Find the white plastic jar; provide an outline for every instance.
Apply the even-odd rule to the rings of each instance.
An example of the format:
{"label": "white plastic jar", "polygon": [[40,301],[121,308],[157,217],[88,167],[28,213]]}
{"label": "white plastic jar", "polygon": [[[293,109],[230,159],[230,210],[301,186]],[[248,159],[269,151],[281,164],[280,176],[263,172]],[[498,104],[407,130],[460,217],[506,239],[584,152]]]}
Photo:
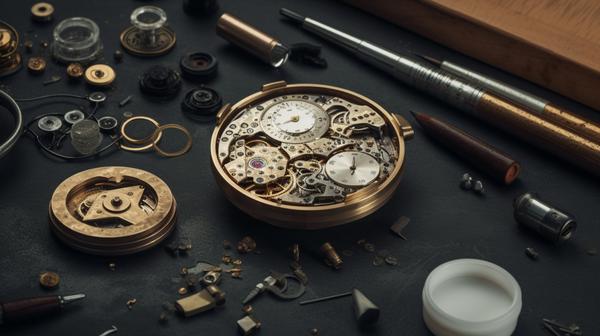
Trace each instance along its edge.
{"label": "white plastic jar", "polygon": [[422,292],[423,308],[423,318],[430,331],[437,336],[509,336],[514,332],[522,306],[522,299],[521,290],[517,282],[512,275],[499,266],[486,261],[474,259],[458,259],[443,264],[434,269],[427,278]]}

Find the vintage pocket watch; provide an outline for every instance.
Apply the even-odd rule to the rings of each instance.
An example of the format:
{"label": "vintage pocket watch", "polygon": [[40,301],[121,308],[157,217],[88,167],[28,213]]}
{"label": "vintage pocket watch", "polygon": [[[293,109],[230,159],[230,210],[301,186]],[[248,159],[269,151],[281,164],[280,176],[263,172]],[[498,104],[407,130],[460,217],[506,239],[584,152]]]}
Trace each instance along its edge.
{"label": "vintage pocket watch", "polygon": [[343,224],[363,218],[381,207],[390,199],[401,180],[405,167],[405,141],[411,139],[414,133],[409,123],[401,116],[389,113],[370,99],[348,90],[331,86],[314,84],[300,84],[288,85],[284,80],[264,85],[260,91],[243,99],[234,105],[226,104],[217,115],[217,124],[211,140],[211,161],[213,173],[219,186],[232,203],[255,218],[277,226],[299,229],[316,229]]}

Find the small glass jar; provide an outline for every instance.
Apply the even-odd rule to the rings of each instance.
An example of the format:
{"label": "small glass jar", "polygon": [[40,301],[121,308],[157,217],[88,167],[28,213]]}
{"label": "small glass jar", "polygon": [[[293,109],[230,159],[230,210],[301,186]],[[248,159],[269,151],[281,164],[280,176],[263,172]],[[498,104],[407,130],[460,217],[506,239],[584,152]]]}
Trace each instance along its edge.
{"label": "small glass jar", "polygon": [[99,38],[100,33],[99,28],[96,23],[89,19],[81,17],[74,17],[62,21],[54,28],[54,41],[51,47],[52,56],[60,62],[66,64],[75,63],[88,64],[94,62],[99,56],[103,48],[102,42]]}

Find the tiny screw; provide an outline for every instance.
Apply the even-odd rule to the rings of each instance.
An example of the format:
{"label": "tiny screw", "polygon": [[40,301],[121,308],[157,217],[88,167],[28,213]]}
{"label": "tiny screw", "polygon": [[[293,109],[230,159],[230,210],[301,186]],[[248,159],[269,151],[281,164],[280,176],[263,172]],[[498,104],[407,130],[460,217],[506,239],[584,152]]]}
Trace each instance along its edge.
{"label": "tiny screw", "polygon": [[535,260],[537,260],[539,256],[539,253],[536,252],[532,249],[534,248],[526,248],[526,254],[530,257]]}

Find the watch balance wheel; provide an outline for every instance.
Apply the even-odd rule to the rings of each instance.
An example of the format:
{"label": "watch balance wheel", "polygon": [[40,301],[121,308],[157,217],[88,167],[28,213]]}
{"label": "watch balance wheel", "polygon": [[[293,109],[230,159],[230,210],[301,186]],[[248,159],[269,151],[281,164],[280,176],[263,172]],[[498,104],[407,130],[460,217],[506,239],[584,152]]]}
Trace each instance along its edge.
{"label": "watch balance wheel", "polygon": [[405,167],[405,141],[411,139],[414,133],[410,125],[403,117],[390,114],[372,100],[351,91],[327,85],[307,84],[288,85],[284,80],[262,86],[262,90],[233,105],[226,104],[217,115],[217,124],[211,140],[211,164],[216,181],[228,199],[238,207],[255,218],[277,226],[299,229],[316,229],[343,224],[365,217],[381,207],[391,198],[403,175]]}
{"label": "watch balance wheel", "polygon": [[83,252],[99,255],[125,255],[145,250],[157,244],[169,235],[174,227],[177,216],[177,204],[168,186],[157,176],[139,169],[124,167],[102,167],[84,171],[67,178],[55,191],[50,202],[49,213],[54,233],[66,244]]}

